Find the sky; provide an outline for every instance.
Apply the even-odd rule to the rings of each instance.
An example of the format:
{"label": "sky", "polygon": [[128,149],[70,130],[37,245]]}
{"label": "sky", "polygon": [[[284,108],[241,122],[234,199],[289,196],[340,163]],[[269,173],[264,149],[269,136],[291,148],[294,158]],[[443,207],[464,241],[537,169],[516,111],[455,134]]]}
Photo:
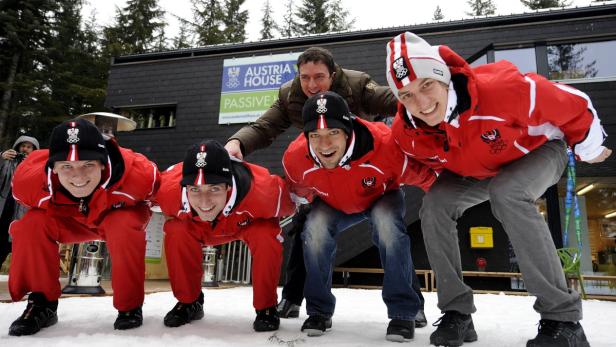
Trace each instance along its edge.
{"label": "sky", "polygon": [[[432,17],[437,6],[440,6],[445,17],[444,21],[469,18],[466,12],[470,10],[466,0],[342,0],[342,4],[350,13],[350,18],[356,18],[354,30],[370,29],[406,25],[427,23],[432,21]],[[178,21],[173,15],[193,20],[191,0],[158,0],[159,6],[167,12],[166,19],[169,24],[165,34],[171,38],[177,34],[178,28]],[[83,17],[90,17],[92,10],[96,10],[96,17],[99,25],[112,25],[116,6],[123,7],[127,4],[125,0],[85,0],[89,2],[83,8]],[[264,0],[246,0],[242,8],[249,11],[249,19],[246,29],[248,41],[257,41],[260,37],[262,11]],[[497,10],[496,15],[505,15],[530,11],[517,0],[494,0]],[[287,0],[269,0],[274,11],[274,19],[281,24]],[[572,0],[572,6],[588,6],[592,0]],[[294,0],[295,6],[299,6],[303,0]]]}
{"label": "sky", "polygon": [[[429,336],[436,328],[430,325],[440,317],[436,304],[436,292],[424,293],[426,299],[425,312],[429,323],[426,327],[415,330],[415,338],[410,342],[399,344],[385,341],[385,333],[388,321],[380,290],[369,290],[337,288],[332,291],[337,298],[336,311],[333,317],[333,327],[320,337],[308,337],[300,332],[301,325],[307,317],[303,306],[298,319],[282,319],[279,331],[256,333],[251,329],[255,314],[252,305],[252,287],[239,287],[227,289],[205,289],[205,318],[177,328],[168,328],[163,325],[163,316],[177,303],[170,291],[147,295],[143,307],[144,325],[138,329],[123,331],[114,330],[112,325],[118,312],[112,307],[112,297],[76,297],[60,299],[58,309],[58,323],[41,331],[32,337],[8,337],[8,329],[12,321],[22,313],[26,305],[25,301],[14,303],[0,303],[0,346],[22,347],[69,347],[74,346],[103,347],[145,346],[152,347],[185,346],[213,347],[228,346],[242,347],[307,346],[350,347],[364,346],[368,347],[429,346]],[[474,325],[478,335],[478,342],[464,343],[463,347],[495,347],[524,346],[527,340],[536,336],[539,316],[532,308],[534,298],[527,296],[512,296],[488,294],[476,294],[474,298],[477,311],[473,316]],[[582,324],[590,344],[594,347],[614,346],[614,323],[616,319],[616,302],[583,300],[584,318]]]}

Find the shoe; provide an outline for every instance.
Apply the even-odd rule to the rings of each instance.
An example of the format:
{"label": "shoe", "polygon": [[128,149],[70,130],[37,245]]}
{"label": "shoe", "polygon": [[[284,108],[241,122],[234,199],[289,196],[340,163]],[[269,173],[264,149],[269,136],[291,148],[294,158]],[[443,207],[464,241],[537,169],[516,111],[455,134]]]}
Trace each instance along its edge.
{"label": "shoe", "polygon": [[583,329],[579,322],[565,322],[541,319],[539,323],[538,334],[534,339],[527,341],[526,347],[549,347],[553,346],[584,347],[588,347],[590,346]]}
{"label": "shoe", "polygon": [[280,318],[295,318],[299,317],[300,305],[295,304],[286,299],[283,298],[277,306],[277,311]]}
{"label": "shoe", "polygon": [[308,336],[312,337],[315,336],[320,336],[324,334],[326,330],[332,328],[332,322],[331,318],[327,318],[323,316],[317,315],[310,315],[304,322],[301,328],[301,332],[306,332]]}
{"label": "shoe", "polygon": [[136,328],[142,325],[143,319],[141,306],[129,311],[119,311],[118,316],[114,324],[114,329],[119,330],[124,330]]}
{"label": "shoe", "polygon": [[168,327],[178,327],[182,325],[186,324],[194,320],[201,320],[204,316],[203,304],[204,302],[204,296],[202,292],[201,292],[197,300],[191,303],[187,304],[179,302],[168,312],[164,318],[164,325]]}
{"label": "shoe", "polygon": [[13,322],[9,328],[9,335],[13,336],[32,335],[38,332],[43,328],[51,326],[57,323],[57,309],[58,301],[48,301],[42,293],[37,292],[29,294],[27,307],[20,317]]}
{"label": "shoe", "polygon": [[392,319],[387,327],[386,340],[394,342],[404,342],[413,339],[414,335],[415,324],[414,321],[406,320]]}
{"label": "shoe", "polygon": [[446,311],[444,315],[439,318],[433,325],[438,327],[430,336],[430,344],[437,346],[446,346],[455,347],[460,346],[465,342],[472,342],[477,340],[477,335],[473,323],[471,315],[467,314],[463,314],[456,311]]}
{"label": "shoe", "polygon": [[257,316],[253,324],[253,329],[258,332],[270,331],[279,330],[280,320],[275,306],[274,306],[261,310],[256,310]]}
{"label": "shoe", "polygon": [[422,328],[426,326],[427,326],[427,319],[425,315],[425,313],[423,309],[420,309],[417,314],[414,320],[415,322],[415,328]]}

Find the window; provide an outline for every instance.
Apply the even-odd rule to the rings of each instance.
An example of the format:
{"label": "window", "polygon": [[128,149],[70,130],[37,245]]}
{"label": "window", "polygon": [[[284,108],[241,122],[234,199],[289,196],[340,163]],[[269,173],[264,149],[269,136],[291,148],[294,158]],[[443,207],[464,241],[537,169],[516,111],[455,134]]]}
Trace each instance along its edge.
{"label": "window", "polygon": [[136,129],[162,128],[175,127],[175,121],[176,105],[167,105],[165,106],[160,106],[128,108],[120,108],[120,114],[136,122]]}
{"label": "window", "polygon": [[537,68],[535,54],[535,48],[534,47],[530,48],[511,49],[503,50],[499,50],[495,51],[495,61],[506,60],[512,63],[517,66],[521,73],[536,72]]}
{"label": "window", "polygon": [[616,67],[613,63],[612,53],[616,50],[616,41],[604,41],[601,42],[551,45],[547,46],[549,73],[549,78],[553,80],[572,79],[584,79],[604,77],[616,77]]}

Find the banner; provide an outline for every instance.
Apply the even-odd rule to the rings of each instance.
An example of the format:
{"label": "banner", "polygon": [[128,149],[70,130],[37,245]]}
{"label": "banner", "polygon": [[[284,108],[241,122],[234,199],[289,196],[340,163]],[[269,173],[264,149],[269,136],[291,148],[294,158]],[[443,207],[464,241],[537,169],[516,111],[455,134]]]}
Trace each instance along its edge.
{"label": "banner", "polygon": [[270,107],[277,98],[279,89],[282,84],[293,79],[297,73],[295,64],[298,56],[302,53],[289,53],[265,56],[225,59],[223,65],[221,96],[219,118],[219,124],[245,123],[255,121],[266,110]]}

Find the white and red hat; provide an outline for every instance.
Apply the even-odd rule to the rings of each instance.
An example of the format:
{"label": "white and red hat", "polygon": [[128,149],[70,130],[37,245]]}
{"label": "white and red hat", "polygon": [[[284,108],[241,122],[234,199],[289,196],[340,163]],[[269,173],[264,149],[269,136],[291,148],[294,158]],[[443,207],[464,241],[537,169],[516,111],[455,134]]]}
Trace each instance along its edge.
{"label": "white and red hat", "polygon": [[418,36],[410,32],[404,32],[391,39],[387,46],[387,61],[386,74],[389,86],[394,94],[398,97],[398,90],[419,78],[430,78],[444,83],[449,84],[451,78],[451,74],[449,68],[439,53],[439,46],[431,46],[424,40]]}

